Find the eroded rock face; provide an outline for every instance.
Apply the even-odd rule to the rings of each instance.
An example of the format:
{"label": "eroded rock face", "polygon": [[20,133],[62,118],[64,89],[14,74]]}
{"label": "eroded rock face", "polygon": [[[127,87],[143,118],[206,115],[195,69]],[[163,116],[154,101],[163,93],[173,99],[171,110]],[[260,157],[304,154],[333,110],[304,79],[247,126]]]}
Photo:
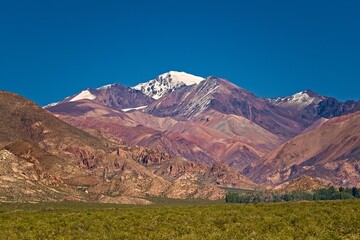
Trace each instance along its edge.
{"label": "eroded rock face", "polygon": [[158,150],[159,149],[152,149],[141,147],[135,146],[137,147],[132,147],[127,149],[131,152],[131,157],[136,160],[141,164],[145,166],[150,166],[156,164],[160,164],[166,161],[170,161],[171,159],[170,155]]}
{"label": "eroded rock face", "polygon": [[44,170],[38,163],[19,158],[7,150],[0,150],[0,201],[14,201],[18,202],[37,201],[60,201],[65,199],[71,194],[74,200],[78,200],[82,199],[82,196],[65,185],[61,179],[44,171]]}
{"label": "eroded rock face", "polygon": [[[157,196],[173,198],[205,198],[218,199],[224,197],[224,192],[216,187],[210,188],[205,188],[188,179],[182,179],[178,182],[173,179],[165,179],[161,174],[157,174],[149,168],[152,166],[158,166],[166,162],[172,162],[171,157],[156,150],[150,150],[142,147],[130,148],[127,147],[117,148],[116,154],[108,154],[103,157],[96,155],[96,151],[73,151],[82,159],[79,164],[69,162],[54,156],[27,142],[15,142],[5,148],[15,153],[19,159],[30,162],[39,179],[41,179],[43,184],[61,186],[74,189],[81,196],[80,200],[100,200],[100,197],[107,196],[114,202],[128,201],[149,196]],[[102,159],[90,167],[82,162],[86,159],[94,159],[94,157]],[[64,198],[67,199],[72,196],[72,192],[64,192]],[[120,196],[127,196],[126,201]],[[147,164],[144,163],[144,158],[148,160]],[[133,203],[140,203],[143,201],[137,202]]]}
{"label": "eroded rock face", "polygon": [[[154,196],[184,198],[191,197],[216,199],[224,195],[223,190],[215,187],[206,189],[197,183],[186,181],[178,182],[165,179],[160,175],[155,174],[149,167],[172,161],[170,156],[159,151],[140,147],[128,148],[116,142],[110,142],[102,138],[97,138],[83,131],[68,125],[33,103],[17,95],[0,91],[0,114],[3,120],[0,125],[0,146],[5,146],[1,164],[3,173],[2,186],[3,200],[26,201],[56,201],[67,200],[98,201],[123,202],[146,203],[136,200],[145,196]],[[12,187],[8,188],[10,182]],[[200,194],[203,188],[204,192]]]}
{"label": "eroded rock face", "polygon": [[167,197],[172,198],[184,199],[188,198],[203,199],[216,200],[220,199],[224,199],[225,193],[225,191],[217,188],[211,185],[198,187],[194,184],[189,183],[184,180],[176,180],[173,185],[171,185],[167,191]]}
{"label": "eroded rock face", "polygon": [[[143,148],[138,148],[133,151],[125,147],[121,150],[117,149],[120,154],[115,154],[105,155],[104,159],[91,167],[66,161],[50,154],[35,146],[27,142],[16,142],[6,147],[9,151],[5,150],[1,158],[0,167],[3,171],[2,185],[5,190],[8,182],[18,181],[19,182],[14,188],[14,183],[12,189],[16,189],[17,193],[4,192],[4,197],[8,194],[13,195],[17,195],[16,199],[23,201],[28,201],[29,197],[25,194],[30,193],[32,201],[54,201],[74,199],[86,201],[89,200],[98,200],[102,202],[143,204],[148,204],[148,202],[140,199],[146,196],[153,196],[175,198],[193,198],[216,199],[224,197],[224,192],[216,187],[206,188],[200,186],[194,182],[182,179],[181,182],[166,180],[160,175],[157,175],[147,168],[147,167],[161,164],[166,161],[172,161],[169,157],[160,152]],[[92,158],[92,156],[100,157],[94,152],[76,151],[80,158]],[[52,187],[63,190],[56,190],[57,195],[50,194],[42,189],[52,189]],[[36,186],[41,184],[42,188],[37,192],[31,188],[29,184]],[[146,165],[143,159],[149,159]],[[13,197],[2,199],[5,200],[13,199]],[[52,199],[48,196],[54,196]]]}
{"label": "eroded rock face", "polygon": [[273,189],[282,192],[289,192],[297,190],[308,191],[312,191],[318,189],[331,187],[332,186],[331,182],[323,180],[324,179],[315,178],[304,175],[303,176],[281,184],[277,186]]}

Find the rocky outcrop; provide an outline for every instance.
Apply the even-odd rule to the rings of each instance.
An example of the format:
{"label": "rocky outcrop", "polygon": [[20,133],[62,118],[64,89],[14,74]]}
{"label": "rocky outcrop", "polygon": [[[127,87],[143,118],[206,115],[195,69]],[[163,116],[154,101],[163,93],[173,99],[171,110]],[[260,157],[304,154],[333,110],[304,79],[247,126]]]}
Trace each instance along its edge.
{"label": "rocky outcrop", "polygon": [[274,191],[275,190],[282,192],[288,192],[300,190],[303,191],[312,191],[318,189],[331,187],[332,186],[331,182],[318,178],[314,178],[304,175],[299,177],[288,182],[283,183],[274,187]]}
{"label": "rocky outcrop", "polygon": [[26,159],[18,157],[9,151],[7,150],[0,150],[0,201],[23,202],[52,201],[61,201],[65,200],[71,196],[73,200],[80,200],[84,199],[81,193],[66,185],[60,178],[45,171],[44,170],[35,159]]}
{"label": "rocky outcrop", "polygon": [[360,111],[360,101],[354,101],[350,100],[345,102],[341,102],[334,98],[329,97],[319,103],[316,107],[316,114],[321,117],[327,118],[331,118],[340,116],[344,115],[358,111]]}

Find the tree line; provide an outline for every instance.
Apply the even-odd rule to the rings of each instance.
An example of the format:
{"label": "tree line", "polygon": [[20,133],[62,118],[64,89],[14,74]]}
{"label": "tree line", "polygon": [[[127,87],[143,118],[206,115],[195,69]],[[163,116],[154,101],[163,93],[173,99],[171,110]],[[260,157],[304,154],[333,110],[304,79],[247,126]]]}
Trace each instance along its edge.
{"label": "tree line", "polygon": [[270,202],[280,202],[297,201],[328,200],[347,199],[356,198],[360,198],[360,188],[353,187],[351,188],[345,188],[341,187],[337,189],[338,188],[332,187],[314,190],[310,192],[298,190],[285,193],[278,192],[274,191],[256,191],[249,193],[243,193],[228,191],[224,200],[228,203],[247,203]]}

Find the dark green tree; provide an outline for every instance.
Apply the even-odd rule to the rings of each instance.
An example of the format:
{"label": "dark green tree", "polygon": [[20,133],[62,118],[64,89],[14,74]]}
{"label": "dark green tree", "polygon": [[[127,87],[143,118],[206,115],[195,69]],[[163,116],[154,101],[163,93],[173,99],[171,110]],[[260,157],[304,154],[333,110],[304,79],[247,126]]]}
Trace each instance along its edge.
{"label": "dark green tree", "polygon": [[351,193],[354,197],[359,198],[360,198],[360,189],[355,187],[353,187]]}

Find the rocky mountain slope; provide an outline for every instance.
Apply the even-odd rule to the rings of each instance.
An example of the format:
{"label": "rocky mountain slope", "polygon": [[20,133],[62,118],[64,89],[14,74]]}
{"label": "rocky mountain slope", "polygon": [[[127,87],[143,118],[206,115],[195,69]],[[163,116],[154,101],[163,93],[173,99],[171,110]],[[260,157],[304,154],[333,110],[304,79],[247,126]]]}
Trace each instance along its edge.
{"label": "rocky mountain slope", "polygon": [[115,139],[133,146],[137,145],[149,147],[155,147],[173,156],[181,156],[189,160],[200,163],[204,163],[209,166],[216,162],[222,162],[227,164],[235,169],[242,171],[245,166],[280,144],[279,138],[275,135],[269,132],[245,118],[240,116],[223,114],[215,111],[206,113],[205,120],[189,122],[168,117],[164,118],[154,116],[138,111],[128,112],[118,111],[114,109],[108,108],[88,100],[85,100],[76,102],[64,104],[49,108],[55,115],[74,126],[81,128],[93,134],[99,134],[107,138]]}
{"label": "rocky mountain slope", "polygon": [[283,106],[281,107],[291,108],[299,110],[302,110],[307,107],[311,105],[316,105],[320,102],[327,98],[320,95],[309,89],[308,90],[297,93],[291,96],[285,97],[280,97],[272,99],[267,99],[272,105]]}
{"label": "rocky mountain slope", "polygon": [[307,128],[311,127],[315,122],[320,123],[319,120],[323,119],[327,119],[355,112],[360,110],[360,101],[354,101],[350,100],[345,102],[338,101],[336,98],[322,96],[309,89],[308,90],[297,93],[291,96],[286,97],[282,97],[271,99],[266,99],[270,105],[278,107],[283,109],[293,118],[297,119],[297,121],[302,122],[304,127]]}
{"label": "rocky mountain slope", "polygon": [[[353,101],[341,102],[333,98],[319,95],[311,90],[302,91],[291,96],[272,99],[259,98],[250,92],[235,85],[227,80],[215,77],[202,78],[187,74],[173,71],[160,75],[155,79],[127,89],[128,92],[134,91],[141,96],[141,102],[133,103],[126,100],[130,96],[122,94],[126,88],[122,92],[111,94],[111,98],[116,98],[119,94],[118,105],[90,98],[77,99],[73,101],[63,101],[54,106],[48,106],[46,109],[65,121],[94,135],[110,139],[131,146],[139,146],[156,148],[172,156],[181,158],[210,167],[214,164],[223,163],[235,170],[265,184],[273,184],[273,182],[260,179],[257,175],[262,175],[264,157],[285,142],[301,134],[315,131],[334,117],[356,112],[360,110],[360,101]],[[114,85],[101,87],[106,90]],[[107,92],[102,92],[107,100]],[[120,105],[122,100],[128,105]],[[339,184],[347,184],[334,181]]]}
{"label": "rocky mountain slope", "polygon": [[276,184],[283,183],[304,175],[317,178],[336,185],[347,186],[360,186],[360,112],[351,114],[331,119],[319,128],[300,135],[290,140],[279,147],[265,157],[263,162],[259,163],[257,167],[251,172],[251,176],[258,182],[266,182],[272,184]]}
{"label": "rocky mountain slope", "polygon": [[[148,167],[149,162],[156,162],[160,168],[164,164],[173,170],[174,159],[156,150],[151,151],[144,148],[128,148],[116,142],[93,136],[60,120],[30,101],[16,94],[0,91],[0,138],[1,158],[0,165],[2,194],[2,200],[13,200],[20,199],[24,201],[40,200],[53,201],[71,199],[89,201],[99,201],[103,198],[110,202],[134,199],[140,200],[147,196],[162,196],[176,198],[185,198],[189,197],[198,198],[217,199],[223,197],[224,191],[216,187],[221,183],[225,186],[230,185],[254,187],[253,183],[248,179],[244,177],[235,178],[228,181],[217,180],[222,177],[213,177],[207,181],[207,185],[201,184],[200,177],[205,173],[215,175],[214,171],[207,167],[194,168],[191,174],[195,180],[177,178],[169,180],[165,172],[161,174]],[[182,160],[183,164],[187,164],[187,160]],[[176,172],[175,167],[171,174]],[[177,165],[179,160],[175,160]]]}
{"label": "rocky mountain slope", "polygon": [[59,106],[65,103],[69,103],[84,100],[91,100],[106,106],[118,109],[123,109],[140,107],[149,105],[151,103],[155,101],[152,98],[147,96],[138,90],[125,87],[118,83],[116,83],[93,89],[89,88],[84,90],[77,94],[70,96],[59,102],[50,104],[44,107],[54,107]]}
{"label": "rocky mountain slope", "polygon": [[30,202],[39,201],[48,201],[69,200],[73,200],[82,199],[84,194],[82,192],[67,186],[62,181],[51,174],[51,171],[46,173],[42,170],[40,163],[33,160],[28,160],[17,156],[8,150],[2,149],[0,152],[0,201],[14,201],[19,202],[32,201]]}
{"label": "rocky mountain slope", "polygon": [[282,137],[289,137],[295,135],[302,130],[300,124],[292,119],[279,109],[275,107],[269,107],[266,101],[239,87],[226,80],[214,77],[209,77],[197,85],[185,86],[165,96],[147,107],[144,111],[150,114],[161,117],[172,117],[184,120],[200,120],[204,119],[203,115],[211,109],[224,114],[231,114],[243,117],[273,133]]}

